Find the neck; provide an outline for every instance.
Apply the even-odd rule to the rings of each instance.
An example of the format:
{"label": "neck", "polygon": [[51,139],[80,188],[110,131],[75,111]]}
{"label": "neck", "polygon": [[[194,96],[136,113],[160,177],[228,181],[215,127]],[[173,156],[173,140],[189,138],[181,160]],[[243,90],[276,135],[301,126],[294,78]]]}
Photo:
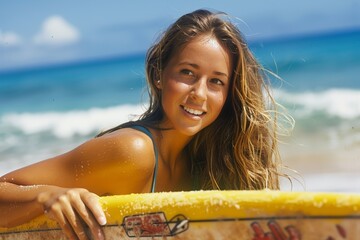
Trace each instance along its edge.
{"label": "neck", "polygon": [[159,150],[159,153],[163,162],[167,165],[168,165],[171,171],[175,171],[176,167],[179,162],[179,161],[183,161],[184,153],[184,149],[187,144],[188,144],[192,137],[191,136],[187,136],[180,133],[175,130],[169,129],[171,130],[166,130],[158,131],[157,137]]}

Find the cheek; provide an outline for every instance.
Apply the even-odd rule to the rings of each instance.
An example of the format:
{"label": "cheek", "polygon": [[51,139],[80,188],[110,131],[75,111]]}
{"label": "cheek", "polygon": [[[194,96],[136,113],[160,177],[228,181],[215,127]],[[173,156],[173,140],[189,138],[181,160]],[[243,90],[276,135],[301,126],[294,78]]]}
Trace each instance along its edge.
{"label": "cheek", "polygon": [[223,91],[225,92],[214,94],[212,97],[212,101],[215,108],[220,112],[223,107],[225,103],[227,95],[226,91]]}
{"label": "cheek", "polygon": [[163,85],[162,90],[162,105],[166,113],[171,114],[169,113],[175,109],[174,107],[181,101],[182,91],[179,85],[182,85],[173,81],[168,81],[167,83]]}
{"label": "cheek", "polygon": [[169,80],[164,86],[162,90],[164,98],[166,95],[166,97],[173,98],[184,94],[188,92],[189,90],[189,86],[183,83],[177,81]]}

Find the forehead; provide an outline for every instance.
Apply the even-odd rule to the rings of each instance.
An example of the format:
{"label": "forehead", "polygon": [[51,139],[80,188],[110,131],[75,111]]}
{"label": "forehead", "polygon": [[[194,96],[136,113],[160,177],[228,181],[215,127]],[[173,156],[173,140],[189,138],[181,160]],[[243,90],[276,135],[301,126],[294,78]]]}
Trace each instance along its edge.
{"label": "forehead", "polygon": [[198,36],[193,39],[174,51],[170,59],[169,64],[173,63],[177,61],[184,61],[186,60],[191,62],[193,61],[202,65],[207,66],[212,66],[218,68],[225,68],[230,72],[231,60],[232,62],[231,55],[226,47],[222,43],[218,41],[216,37],[208,34]]}

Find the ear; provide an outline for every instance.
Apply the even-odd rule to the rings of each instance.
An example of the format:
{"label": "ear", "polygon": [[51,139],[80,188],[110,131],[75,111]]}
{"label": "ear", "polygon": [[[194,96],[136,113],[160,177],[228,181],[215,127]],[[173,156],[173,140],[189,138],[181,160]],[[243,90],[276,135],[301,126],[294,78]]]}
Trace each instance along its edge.
{"label": "ear", "polygon": [[156,80],[155,82],[155,86],[159,89],[161,89],[162,88],[161,83],[161,81],[160,80]]}

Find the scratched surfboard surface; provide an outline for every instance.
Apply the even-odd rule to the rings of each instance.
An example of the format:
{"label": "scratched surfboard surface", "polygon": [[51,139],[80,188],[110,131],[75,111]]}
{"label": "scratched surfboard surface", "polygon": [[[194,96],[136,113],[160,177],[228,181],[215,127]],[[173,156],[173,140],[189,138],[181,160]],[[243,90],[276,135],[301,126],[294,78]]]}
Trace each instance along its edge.
{"label": "scratched surfboard surface", "polygon": [[[103,228],[107,239],[238,239],[261,240],[297,240],[301,239],[310,240],[360,239],[360,194],[288,192],[272,191],[195,191],[188,192],[155,193],[102,197],[101,202],[107,216],[108,224]],[[55,223],[45,217],[41,216],[36,220],[18,227],[9,229],[0,229],[0,239],[66,239]]]}

